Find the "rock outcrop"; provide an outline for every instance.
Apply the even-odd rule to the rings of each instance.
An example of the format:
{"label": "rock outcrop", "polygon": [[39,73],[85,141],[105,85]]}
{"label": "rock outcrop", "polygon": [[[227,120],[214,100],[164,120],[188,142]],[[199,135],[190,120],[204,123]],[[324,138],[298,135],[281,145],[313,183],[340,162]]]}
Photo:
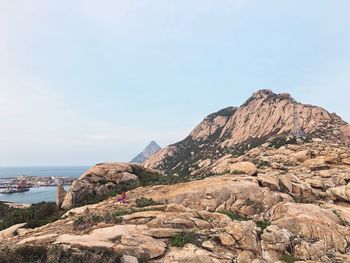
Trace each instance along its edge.
{"label": "rock outcrop", "polygon": [[66,194],[66,192],[63,185],[61,184],[59,185],[58,186],[56,192],[56,203],[57,207],[61,207],[64,201]]}
{"label": "rock outcrop", "polygon": [[240,156],[250,149],[263,144],[268,141],[278,144],[283,140],[294,139],[287,137],[294,134],[296,125],[293,120],[293,116],[297,115],[299,131],[310,139],[314,137],[344,141],[345,137],[350,138],[348,124],[335,114],[328,113],[325,109],[319,107],[298,103],[288,94],[276,94],[269,90],[262,90],[253,94],[243,105],[238,108],[230,107],[217,112],[206,117],[191,133],[187,138],[182,141],[169,146],[163,149],[152,156],[144,163],[146,167],[157,169],[169,174],[177,173],[182,175],[185,174],[197,175],[204,172],[212,172],[214,169],[207,169],[207,165],[199,168],[199,164],[208,164],[228,155],[235,156]]}
{"label": "rock outcrop", "polygon": [[107,163],[103,164],[99,164],[93,167],[85,173],[77,180],[75,180],[64,197],[61,207],[65,209],[69,209],[75,206],[81,205],[98,198],[104,197],[111,193],[118,191],[124,191],[129,189],[138,184],[138,182],[147,180],[148,176],[160,175],[160,173],[152,169],[149,169],[137,164],[117,163]]}

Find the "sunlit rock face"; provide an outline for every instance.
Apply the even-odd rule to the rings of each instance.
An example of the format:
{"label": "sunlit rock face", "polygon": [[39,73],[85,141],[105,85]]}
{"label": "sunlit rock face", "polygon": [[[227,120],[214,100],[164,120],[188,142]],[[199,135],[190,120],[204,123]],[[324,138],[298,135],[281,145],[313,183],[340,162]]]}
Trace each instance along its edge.
{"label": "sunlit rock face", "polygon": [[262,90],[255,92],[240,108],[230,107],[221,110],[206,117],[184,140],[164,148],[148,158],[144,164],[147,167],[161,170],[168,174],[193,175],[198,175],[198,167],[202,171],[213,172],[213,167],[208,168],[209,162],[213,163],[223,157],[240,156],[249,150],[276,138],[284,139],[294,134],[296,128],[304,135],[304,139],[310,140],[314,138],[331,140],[336,141],[340,140],[344,142],[350,138],[350,129],[348,124],[335,114],[330,113],[320,107],[308,105],[297,102],[287,93],[276,94],[269,90]]}

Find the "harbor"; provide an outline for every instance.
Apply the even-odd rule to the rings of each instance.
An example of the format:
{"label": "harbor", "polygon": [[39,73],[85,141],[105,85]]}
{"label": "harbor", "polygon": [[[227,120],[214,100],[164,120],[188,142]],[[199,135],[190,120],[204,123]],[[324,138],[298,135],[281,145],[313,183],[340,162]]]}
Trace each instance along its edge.
{"label": "harbor", "polygon": [[1,178],[0,187],[0,194],[4,194],[6,195],[10,194],[21,193],[30,191],[30,188],[47,187],[53,187],[57,186],[61,184],[65,186],[71,185],[73,178],[69,177],[65,177],[53,176],[49,177],[33,176],[28,176],[22,175],[24,176],[19,176],[15,178]]}

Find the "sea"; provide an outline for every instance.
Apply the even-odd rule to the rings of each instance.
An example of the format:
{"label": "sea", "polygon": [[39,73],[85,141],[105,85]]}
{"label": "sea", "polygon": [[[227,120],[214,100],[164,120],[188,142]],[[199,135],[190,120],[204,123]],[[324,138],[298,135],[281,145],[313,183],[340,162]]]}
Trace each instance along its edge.
{"label": "sea", "polygon": [[[0,182],[6,182],[18,176],[26,175],[27,176],[43,176],[41,177],[57,176],[77,178],[90,168],[89,166],[73,166],[69,167],[0,167]],[[31,204],[38,203],[43,201],[50,202],[54,202],[56,198],[56,186],[49,186],[47,187],[39,187],[31,188],[28,192],[8,194],[0,194],[0,201],[6,202],[10,202],[24,204]],[[67,185],[66,189],[70,188]]]}

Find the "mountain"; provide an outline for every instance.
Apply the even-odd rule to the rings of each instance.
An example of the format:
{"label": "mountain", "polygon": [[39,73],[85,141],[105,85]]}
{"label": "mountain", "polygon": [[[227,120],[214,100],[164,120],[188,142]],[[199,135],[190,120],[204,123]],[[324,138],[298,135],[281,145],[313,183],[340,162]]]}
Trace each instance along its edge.
{"label": "mountain", "polygon": [[132,159],[131,163],[140,163],[140,164],[145,162],[149,157],[159,151],[161,148],[155,141],[151,141],[141,153],[137,155],[134,159]]}
{"label": "mountain", "polygon": [[227,155],[240,156],[249,150],[266,142],[281,143],[285,140],[293,140],[302,135],[303,141],[309,141],[313,138],[319,138],[333,140],[344,140],[344,135],[347,141],[350,133],[348,124],[335,114],[331,113],[320,107],[300,103],[295,101],[288,93],[276,94],[269,90],[258,90],[240,107],[228,107],[208,116],[192,131],[188,137],[159,151],[148,159],[145,163],[145,167],[157,169],[169,174],[187,175],[204,171],[211,172],[210,169],[204,169],[217,160]]}
{"label": "mountain", "polygon": [[[0,207],[5,213],[0,221],[0,262],[28,262],[28,255],[43,263],[58,262],[66,263],[78,261],[89,262],[209,262],[213,263],[252,262],[270,263],[279,262],[350,262],[350,146],[350,126],[339,117],[319,107],[298,103],[289,94],[275,94],[267,89],[255,93],[239,108],[229,107],[208,116],[195,128],[187,138],[154,154],[145,162],[146,166],[157,167],[168,174],[136,164],[118,163],[105,163],[97,164],[75,180],[67,192],[59,185],[57,195],[57,204],[61,209],[43,209],[34,205],[28,210],[19,209],[13,212]],[[35,218],[30,217],[27,225],[22,224],[34,212]],[[65,215],[58,217],[55,211]]]}

